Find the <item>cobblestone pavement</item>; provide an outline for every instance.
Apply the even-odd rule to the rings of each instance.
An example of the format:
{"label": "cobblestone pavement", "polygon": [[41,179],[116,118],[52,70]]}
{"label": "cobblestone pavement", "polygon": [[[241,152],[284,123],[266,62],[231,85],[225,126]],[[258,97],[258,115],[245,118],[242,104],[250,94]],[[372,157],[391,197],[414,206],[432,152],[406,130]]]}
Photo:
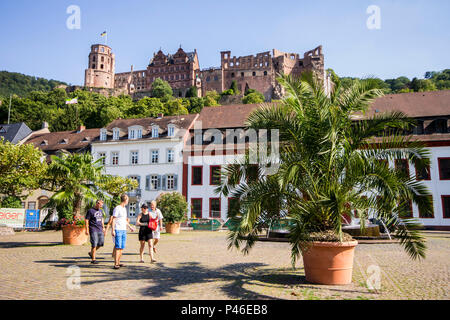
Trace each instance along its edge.
{"label": "cobblestone pavement", "polygon": [[[61,232],[46,231],[42,232],[19,232],[14,235],[0,237],[0,299],[195,299],[449,299],[450,233],[427,233],[428,247],[427,258],[422,261],[412,261],[398,244],[359,244],[356,249],[353,277],[353,284],[345,286],[328,286],[308,284],[305,280],[301,262],[295,272],[290,266],[290,248],[288,243],[270,242],[258,242],[248,256],[227,248],[226,232],[184,231],[178,235],[162,234],[156,257],[157,263],[150,265],[146,247],[145,264],[139,262],[137,233],[129,234],[122,262],[127,266],[114,271],[111,253],[113,247],[111,237],[107,237],[105,247],[100,250],[98,256],[99,264],[92,266],[88,257],[89,245],[79,246],[66,246],[61,244],[62,238]],[[381,277],[381,288],[377,291],[368,289],[366,280],[374,275],[371,265],[379,266]],[[71,279],[79,270],[81,286],[70,289]]]}

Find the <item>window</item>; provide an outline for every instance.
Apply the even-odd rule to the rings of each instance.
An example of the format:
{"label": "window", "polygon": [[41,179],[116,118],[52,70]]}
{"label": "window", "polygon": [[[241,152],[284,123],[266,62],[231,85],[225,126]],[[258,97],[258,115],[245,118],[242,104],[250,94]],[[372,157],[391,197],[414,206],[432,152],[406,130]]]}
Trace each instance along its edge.
{"label": "window", "polygon": [[244,77],[244,72],[241,72],[241,77]]}
{"label": "window", "polygon": [[107,134],[106,129],[101,129],[100,136],[100,140],[102,141],[106,141],[107,139]]}
{"label": "window", "polygon": [[443,217],[443,218],[447,219],[450,218],[450,195],[443,195],[442,198]]}
{"label": "window", "polygon": [[409,201],[405,201],[399,204],[399,217],[402,218],[411,218],[413,217],[413,213],[412,202],[410,199]]}
{"label": "window", "polygon": [[31,210],[36,210],[36,202],[32,201],[34,202],[28,202],[28,209]]}
{"label": "window", "polygon": [[440,179],[441,180],[450,180],[450,158],[438,158],[439,173]]}
{"label": "window", "polygon": [[118,140],[120,136],[120,129],[116,128],[114,129],[113,130],[113,140]]}
{"label": "window", "polygon": [[238,210],[239,210],[239,200],[236,198],[228,198],[228,209],[227,213],[229,217],[230,213],[235,212]]}
{"label": "window", "polygon": [[169,163],[173,163],[174,161],[174,150],[172,149],[168,149],[167,152],[167,162]]}
{"label": "window", "polygon": [[267,76],[267,71],[264,71],[264,76]]}
{"label": "window", "polygon": [[221,166],[210,166],[210,185],[219,185],[220,183],[220,178]]}
{"label": "window", "polygon": [[137,151],[131,151],[130,155],[131,159],[130,163],[133,165],[135,165],[139,163],[139,159],[138,158],[139,152]]}
{"label": "window", "polygon": [[136,202],[129,202],[129,216],[132,217],[136,216],[136,212],[137,206]]}
{"label": "window", "polygon": [[252,76],[256,76],[256,72],[252,72]]}
{"label": "window", "polygon": [[118,165],[119,163],[119,152],[112,152],[111,155],[111,164],[114,165]]}
{"label": "window", "polygon": [[158,190],[160,184],[160,180],[158,175],[151,175],[150,178],[150,190]]}
{"label": "window", "polygon": [[203,167],[201,166],[193,166],[192,169],[192,185],[202,185],[202,171]]}
{"label": "window", "polygon": [[431,212],[424,212],[426,211],[422,209],[420,204],[418,207],[419,214],[419,218],[434,218],[434,211],[433,202],[433,198],[430,194],[430,196],[427,196],[431,202],[432,206],[432,208]]}
{"label": "window", "polygon": [[159,162],[159,150],[152,150],[151,153],[151,163],[153,163],[154,164]]}
{"label": "window", "polygon": [[133,190],[139,189],[140,187],[140,177],[136,175],[130,175],[129,178],[137,181],[138,183],[137,188]]}
{"label": "window", "polygon": [[105,165],[106,163],[106,153],[104,152],[99,152],[98,155],[98,159],[102,159],[101,161],[102,165]]}
{"label": "window", "polygon": [[191,218],[202,218],[202,199],[200,198],[192,198],[191,201]]}
{"label": "window", "polygon": [[175,128],[173,125],[170,125],[168,128],[168,135],[169,137],[173,137],[174,136]]}
{"label": "window", "polygon": [[424,168],[421,170],[418,169],[418,165],[416,163],[415,165],[416,179],[419,180],[431,180],[430,167],[429,165]]}
{"label": "window", "polygon": [[396,159],[395,162],[395,169],[398,171],[402,172],[404,175],[409,176],[409,165],[407,160],[405,159]]}
{"label": "window", "polygon": [[159,127],[157,126],[153,126],[152,129],[152,136],[153,138],[157,138],[159,135]]}
{"label": "window", "polygon": [[167,175],[167,190],[174,190],[175,188],[175,176],[173,175]]}
{"label": "window", "polygon": [[130,130],[129,133],[129,139],[135,139],[135,130]]}
{"label": "window", "polygon": [[209,214],[210,218],[220,218],[221,216],[221,199],[219,198],[211,198],[209,199],[210,203],[209,210]]}

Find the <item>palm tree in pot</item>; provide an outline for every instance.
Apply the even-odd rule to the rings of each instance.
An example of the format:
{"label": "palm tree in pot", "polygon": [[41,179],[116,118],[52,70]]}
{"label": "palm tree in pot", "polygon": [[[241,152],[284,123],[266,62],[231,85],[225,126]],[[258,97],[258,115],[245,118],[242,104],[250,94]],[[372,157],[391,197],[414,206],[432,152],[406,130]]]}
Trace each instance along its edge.
{"label": "palm tree in pot", "polygon": [[[351,282],[354,248],[358,243],[342,230],[343,218],[347,216],[360,219],[362,231],[369,216],[390,222],[394,235],[413,259],[425,257],[425,239],[418,230],[419,224],[416,219],[404,218],[409,203],[416,203],[424,214],[433,212],[429,190],[419,181],[387,164],[398,159],[405,159],[420,169],[428,166],[430,153],[427,149],[404,134],[414,126],[414,121],[399,112],[377,115],[363,120],[355,121],[355,115],[365,113],[374,99],[382,94],[371,79],[356,82],[345,88],[338,82],[334,83],[332,91],[326,95],[321,81],[310,72],[297,79],[282,75],[278,80],[287,92],[281,103],[274,105],[263,105],[249,115],[246,123],[249,129],[279,129],[279,169],[274,173],[266,174],[264,170],[274,161],[259,158],[260,165],[250,164],[247,157],[225,167],[222,173],[221,183],[216,192],[239,199],[239,207],[230,213],[235,226],[229,233],[229,246],[240,249],[244,243],[243,251],[247,254],[257,239],[258,232],[272,219],[287,217],[291,220],[289,239],[291,246],[291,261],[294,268],[299,257],[303,256],[306,278],[310,282],[326,284],[346,284]],[[256,180],[246,179],[248,167],[257,168]]]}

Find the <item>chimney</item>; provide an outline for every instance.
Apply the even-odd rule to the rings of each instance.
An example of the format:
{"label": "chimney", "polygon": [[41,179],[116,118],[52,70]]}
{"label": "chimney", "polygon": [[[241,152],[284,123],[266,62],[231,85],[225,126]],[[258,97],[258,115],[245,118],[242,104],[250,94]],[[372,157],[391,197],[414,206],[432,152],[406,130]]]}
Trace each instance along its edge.
{"label": "chimney", "polygon": [[83,132],[86,128],[84,125],[80,125],[77,130],[77,133],[79,133]]}
{"label": "chimney", "polygon": [[42,129],[48,129],[49,127],[49,126],[48,122],[44,121],[42,124]]}
{"label": "chimney", "polygon": [[158,113],[157,118],[159,119],[163,118],[164,114],[162,113]]}

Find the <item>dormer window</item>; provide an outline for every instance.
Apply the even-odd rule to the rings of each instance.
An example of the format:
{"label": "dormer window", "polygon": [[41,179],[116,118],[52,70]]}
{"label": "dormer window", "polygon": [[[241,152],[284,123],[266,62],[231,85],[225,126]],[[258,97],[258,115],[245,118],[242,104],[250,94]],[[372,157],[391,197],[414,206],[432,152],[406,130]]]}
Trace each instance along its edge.
{"label": "dormer window", "polygon": [[142,127],[138,126],[139,127],[131,127],[130,126],[128,135],[129,139],[141,139],[142,137]]}
{"label": "dormer window", "polygon": [[63,139],[58,143],[61,144],[67,144],[68,143],[68,139]]}
{"label": "dormer window", "polygon": [[48,145],[48,141],[47,140],[43,140],[40,145],[43,146],[44,146]]}
{"label": "dormer window", "polygon": [[103,128],[102,130],[101,128],[100,135],[100,140],[102,141],[106,141],[107,139],[107,132],[105,128]]}
{"label": "dormer window", "polygon": [[159,126],[153,126],[152,129],[152,137],[154,138],[158,138],[159,136]]}
{"label": "dormer window", "polygon": [[113,140],[119,140],[120,134],[120,129],[118,128],[114,128],[113,131]]}
{"label": "dormer window", "polygon": [[169,125],[168,128],[168,136],[170,137],[174,137],[175,135],[175,126],[173,125]]}

